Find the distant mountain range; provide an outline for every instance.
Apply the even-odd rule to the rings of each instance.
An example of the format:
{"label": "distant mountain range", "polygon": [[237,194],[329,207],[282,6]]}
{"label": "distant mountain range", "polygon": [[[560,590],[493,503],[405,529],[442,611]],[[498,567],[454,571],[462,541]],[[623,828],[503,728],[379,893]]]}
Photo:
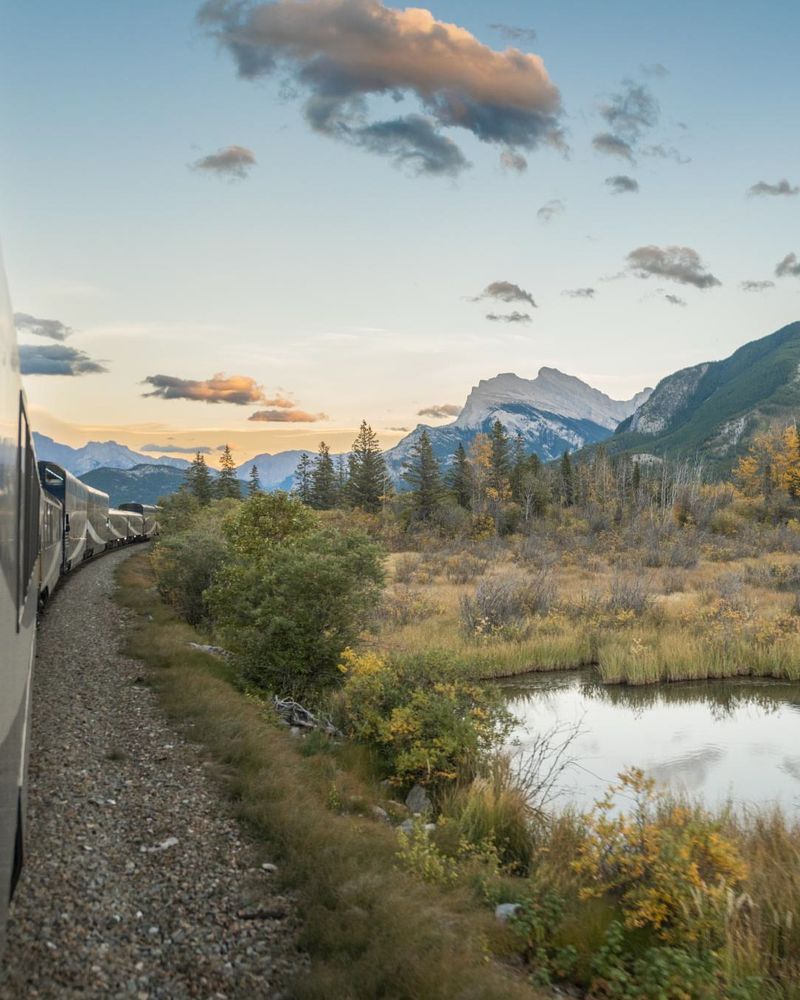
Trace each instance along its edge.
{"label": "distant mountain range", "polygon": [[176,492],[185,482],[185,470],[168,465],[140,464],[126,469],[104,468],[96,468],[78,477],[85,483],[108,494],[111,506],[118,507],[121,503],[132,502],[156,504],[160,498]]}
{"label": "distant mountain range", "polygon": [[75,448],[59,443],[47,436],[34,431],[33,437],[38,459],[44,461],[52,461],[78,476],[97,468],[129,469],[142,464],[161,466],[169,466],[180,469],[186,469],[190,463],[186,459],[171,457],[155,457],[138,453],[127,447],[113,441],[99,442],[89,442],[81,448]]}
{"label": "distant mountain range", "polygon": [[746,451],[756,433],[772,424],[787,426],[800,416],[800,322],[795,322],[770,335],[747,344],[722,361],[705,363],[681,370],[661,380],[649,398],[627,419],[620,424],[608,447],[611,452],[645,452],[649,454],[700,457],[713,472],[728,471],[740,454]]}

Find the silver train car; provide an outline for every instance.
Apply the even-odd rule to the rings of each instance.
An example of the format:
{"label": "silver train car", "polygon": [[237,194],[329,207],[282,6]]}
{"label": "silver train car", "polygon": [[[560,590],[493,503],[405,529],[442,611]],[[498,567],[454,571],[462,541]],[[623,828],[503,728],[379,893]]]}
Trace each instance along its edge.
{"label": "silver train car", "polygon": [[25,399],[21,386],[17,345],[4,274],[0,265],[0,954],[4,943],[7,908],[22,866],[23,858],[29,722],[32,671],[35,648],[35,631],[38,602],[39,538],[42,499]]}

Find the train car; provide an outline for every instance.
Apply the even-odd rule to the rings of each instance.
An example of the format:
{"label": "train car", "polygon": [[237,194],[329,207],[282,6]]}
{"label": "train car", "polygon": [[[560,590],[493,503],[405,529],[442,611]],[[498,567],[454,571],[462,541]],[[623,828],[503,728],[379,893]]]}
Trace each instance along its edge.
{"label": "train car", "polygon": [[39,569],[39,598],[40,606],[45,604],[55,589],[61,576],[63,560],[63,510],[61,504],[51,495],[42,490],[41,501]]}
{"label": "train car", "polygon": [[136,503],[126,503],[120,505],[120,509],[140,514],[143,519],[142,538],[147,539],[157,537],[159,533],[160,527],[158,518],[161,508],[155,505]]}
{"label": "train car", "polygon": [[0,260],[0,643],[0,854],[0,954],[4,944],[7,907],[21,869],[23,859],[30,697],[38,596],[38,559],[41,491],[24,395],[21,386],[17,345],[3,269]]}
{"label": "train car", "polygon": [[104,551],[110,538],[108,522],[109,499],[107,494],[86,485],[69,472],[53,462],[44,461],[39,463],[39,472],[43,489],[61,504],[63,512],[63,563],[62,572],[68,572],[82,562]]}

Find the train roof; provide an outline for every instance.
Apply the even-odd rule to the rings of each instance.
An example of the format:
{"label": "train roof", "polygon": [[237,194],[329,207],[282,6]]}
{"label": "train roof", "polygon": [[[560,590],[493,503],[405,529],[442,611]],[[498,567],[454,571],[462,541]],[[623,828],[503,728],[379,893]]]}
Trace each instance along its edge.
{"label": "train roof", "polygon": [[53,484],[47,481],[48,475],[54,475],[66,484],[70,483],[75,488],[104,501],[107,505],[109,500],[108,494],[87,484],[55,462],[44,460],[38,460],[38,467],[42,486],[46,488]]}
{"label": "train roof", "polygon": [[133,502],[120,504],[119,509],[125,511],[134,511],[140,513],[153,513],[161,510],[160,506]]}

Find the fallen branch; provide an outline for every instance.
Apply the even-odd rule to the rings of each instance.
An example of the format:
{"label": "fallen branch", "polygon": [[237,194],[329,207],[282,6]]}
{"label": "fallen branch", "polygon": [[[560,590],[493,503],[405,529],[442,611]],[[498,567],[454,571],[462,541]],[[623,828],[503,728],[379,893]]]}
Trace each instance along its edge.
{"label": "fallen branch", "polygon": [[340,738],[344,735],[333,724],[330,720],[317,718],[314,714],[292,699],[282,699],[276,696],[273,700],[276,711],[282,720],[288,725],[306,729],[318,729],[331,736]]}

